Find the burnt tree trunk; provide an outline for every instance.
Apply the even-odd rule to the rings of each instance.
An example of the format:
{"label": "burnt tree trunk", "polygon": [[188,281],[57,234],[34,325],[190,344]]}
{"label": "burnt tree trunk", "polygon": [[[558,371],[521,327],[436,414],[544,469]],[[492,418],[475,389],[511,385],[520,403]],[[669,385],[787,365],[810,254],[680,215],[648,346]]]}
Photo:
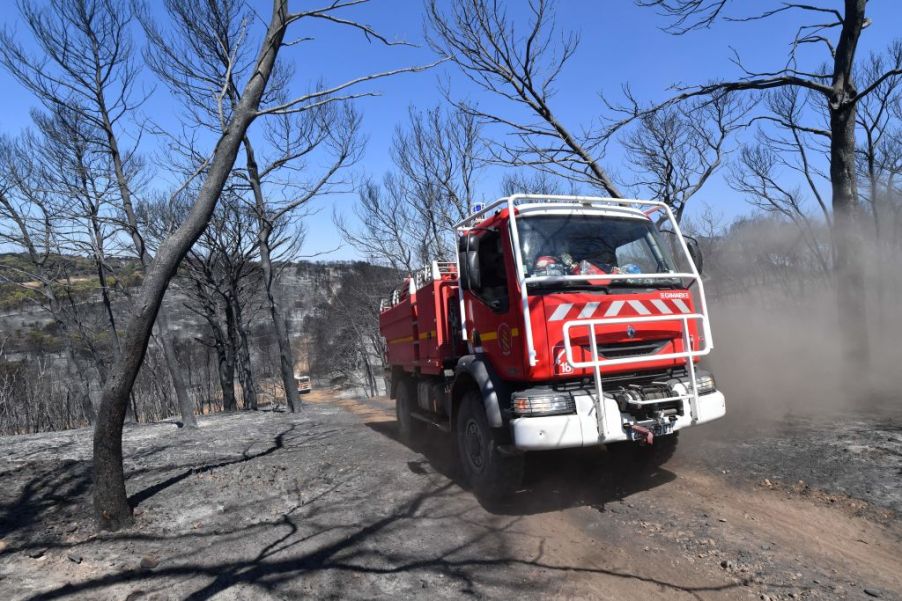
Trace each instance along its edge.
{"label": "burnt tree trunk", "polygon": [[247,333],[243,321],[243,315],[237,291],[233,291],[230,298],[232,309],[235,338],[235,346],[240,382],[242,386],[243,410],[258,410],[256,385],[252,367]]}
{"label": "burnt tree trunk", "polygon": [[[107,143],[107,151],[112,159],[116,182],[129,230],[135,251],[141,263],[145,268],[152,258],[148,252],[139,228],[132,201],[130,183],[125,171],[122,155],[104,94],[99,92],[96,99],[101,119],[101,123]],[[197,424],[194,412],[194,407],[188,396],[174,344],[170,335],[169,322],[164,312],[158,316],[158,325],[157,334],[162,347],[166,364],[176,396],[183,424],[187,428],[196,428]]]}
{"label": "burnt tree trunk", "polygon": [[[232,322],[232,316],[231,307],[226,302],[218,303],[215,298],[206,294],[203,285],[198,285],[198,290],[202,299],[203,315],[209,326],[213,337],[213,347],[216,353],[217,367],[217,375],[220,387],[223,411],[237,411],[237,403],[234,386],[235,366],[235,351]],[[224,323],[219,317],[219,306],[224,306]],[[213,397],[211,389],[209,397]]]}
{"label": "burnt tree trunk", "polygon": [[162,347],[168,371],[171,377],[184,428],[197,428],[197,423],[194,411],[194,404],[188,396],[186,386],[181,371],[183,367],[179,361],[174,342],[171,336],[171,331],[165,311],[159,314],[157,319],[159,340]]}
{"label": "burnt tree trunk", "polygon": [[[238,338],[235,325],[235,316],[231,302],[227,298],[224,302],[226,321],[224,329],[224,334],[226,354],[224,356],[228,363],[228,367],[230,371],[231,384],[230,395],[232,399],[232,405],[229,410],[237,410],[237,404],[234,393],[234,377],[239,358],[238,357]],[[241,373],[239,369],[239,380],[243,385],[243,380],[240,379]]]}
{"label": "burnt tree trunk", "polygon": [[[122,157],[104,97],[101,94],[98,98],[98,104],[102,118],[102,124],[107,140],[107,149],[112,159],[116,181],[134,249],[142,265],[146,268],[152,259],[141,236],[131,197],[130,184],[124,168]],[[181,373],[176,351],[170,336],[168,319],[164,313],[158,315],[159,326],[157,332],[163,350],[167,368],[170,374],[177,400],[183,424],[186,428],[197,428],[193,404],[190,400]]]}
{"label": "burnt tree trunk", "polygon": [[122,431],[129,395],[145,355],[152,328],[168,285],[179,264],[207,225],[233,166],[245,134],[253,120],[271,74],[288,23],[287,0],[274,0],[273,13],[257,59],[253,75],[245,87],[244,92],[216,146],[203,183],[191,211],[180,227],[162,242],[154,259],[149,266],[126,328],[121,353],[104,388],[94,432],[94,508],[100,529],[117,530],[134,522],[126,490],[122,459]]}
{"label": "burnt tree trunk", "polygon": [[294,359],[288,331],[273,290],[274,276],[270,245],[270,237],[272,228],[267,215],[258,166],[250,140],[246,137],[244,141],[248,179],[255,198],[255,207],[259,224],[258,237],[263,280],[267,303],[279,347],[280,371],[288,407],[293,412],[299,411],[301,404],[294,378]]}
{"label": "burnt tree trunk", "polygon": [[845,0],[845,11],[843,25],[836,48],[832,81],[833,94],[828,98],[831,137],[830,150],[830,173],[832,192],[832,206],[834,215],[833,232],[839,325],[848,367],[856,369],[865,368],[869,362],[869,342],[866,305],[863,295],[864,282],[859,224],[859,205],[856,174],[856,120],[857,94],[852,77],[855,54],[865,19],[866,0]]}
{"label": "burnt tree trunk", "polygon": [[855,163],[855,104],[850,104],[839,110],[831,111],[831,180],[833,197],[835,265],[840,332],[842,336],[844,356],[849,362],[850,367],[863,368],[869,364],[869,339],[866,315],[864,273],[861,259],[862,245],[859,231],[860,215],[856,184]]}
{"label": "burnt tree trunk", "polygon": [[237,411],[237,403],[234,386],[235,364],[234,346],[230,343],[228,336],[223,334],[221,329],[217,326],[214,327],[215,346],[217,354],[218,370],[223,406],[224,411]]}
{"label": "burnt tree trunk", "polygon": [[269,236],[268,232],[260,240],[261,262],[264,280],[264,286],[269,310],[279,348],[280,371],[288,407],[293,412],[299,411],[302,405],[294,376],[294,359],[288,329],[273,291],[274,277],[269,244]]}

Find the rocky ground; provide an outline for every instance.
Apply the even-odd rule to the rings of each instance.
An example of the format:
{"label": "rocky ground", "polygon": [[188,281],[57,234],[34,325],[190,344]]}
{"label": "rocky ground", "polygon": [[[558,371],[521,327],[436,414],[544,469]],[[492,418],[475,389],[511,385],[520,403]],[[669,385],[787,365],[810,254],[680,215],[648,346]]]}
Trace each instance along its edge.
{"label": "rocky ground", "polygon": [[902,420],[891,414],[873,419],[785,419],[767,424],[707,425],[684,437],[676,457],[664,468],[646,477],[613,464],[602,450],[531,455],[524,488],[503,505],[485,506],[459,485],[445,435],[435,432],[426,448],[412,450],[396,441],[392,405],[386,400],[357,401],[319,392],[302,414],[256,413],[202,417],[200,431],[186,432],[169,423],[128,427],[125,438],[129,494],[136,509],[137,526],[125,532],[95,534],[89,517],[90,431],[83,430],[0,439],[6,460],[0,469],[0,599],[203,599],[372,598],[729,599],[902,599],[902,531],[896,515],[902,508]]}

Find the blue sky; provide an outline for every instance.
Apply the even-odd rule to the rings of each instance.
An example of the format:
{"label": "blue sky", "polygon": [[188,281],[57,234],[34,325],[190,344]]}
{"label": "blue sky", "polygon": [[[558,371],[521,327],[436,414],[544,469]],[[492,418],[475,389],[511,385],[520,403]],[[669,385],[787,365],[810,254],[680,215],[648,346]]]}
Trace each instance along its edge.
{"label": "blue sky", "polygon": [[[734,47],[751,69],[773,70],[782,65],[798,21],[793,14],[752,23],[718,23],[714,28],[676,37],[659,30],[666,22],[649,9],[638,8],[629,0],[558,0],[557,25],[560,31],[576,31],[581,36],[581,46],[560,78],[551,108],[574,131],[596,119],[604,110],[598,96],[600,92],[616,99],[622,84],[629,84],[638,97],[652,101],[666,98],[670,84],[703,82],[711,78],[736,76],[738,70],[730,61],[729,47]],[[313,35],[317,40],[288,49],[280,58],[293,63],[296,71],[295,88],[301,92],[318,79],[332,85],[359,75],[408,65],[430,63],[434,58],[424,44],[421,0],[376,0],[349,13],[389,37],[419,44],[420,48],[386,47],[365,41],[359,34],[334,26],[319,25],[312,29],[296,28],[291,35]],[[392,166],[388,153],[395,126],[406,121],[408,107],[428,108],[443,102],[439,81],[448,81],[454,97],[467,98],[497,111],[509,111],[510,106],[471,87],[450,64],[446,64],[426,73],[406,74],[376,82],[365,89],[378,91],[381,96],[359,100],[367,146],[355,174],[379,177]],[[862,37],[861,51],[881,50],[902,33],[902,3],[897,0],[875,0],[867,6],[872,23]],[[337,247],[337,235],[331,222],[332,211],[349,212],[356,199],[353,195],[331,197],[318,203],[319,212],[308,218],[309,233],[303,253],[316,253]],[[13,136],[28,125],[35,100],[0,70],[0,131]],[[706,203],[729,217],[748,212],[748,207],[718,176],[692,202],[697,207]],[[144,85],[155,92],[141,110],[164,124],[175,124],[178,108],[164,88],[148,77]],[[12,1],[0,6],[1,21],[18,32],[24,43],[29,40]],[[483,197],[497,197],[501,172],[496,169],[485,172],[479,184]],[[614,145],[604,161],[614,172],[624,172],[623,158]],[[352,248],[344,247],[327,257],[345,259],[356,257]],[[526,4],[522,0],[508,0],[509,12],[516,16]],[[737,10],[777,3],[736,1]],[[291,0],[292,9],[314,4],[309,0]],[[253,2],[265,16],[270,3],[263,0]],[[153,153],[154,140],[143,139],[142,150]],[[821,0],[820,6],[842,5],[838,0]],[[158,3],[151,3],[153,12],[160,13]],[[817,54],[809,54],[816,67]]]}

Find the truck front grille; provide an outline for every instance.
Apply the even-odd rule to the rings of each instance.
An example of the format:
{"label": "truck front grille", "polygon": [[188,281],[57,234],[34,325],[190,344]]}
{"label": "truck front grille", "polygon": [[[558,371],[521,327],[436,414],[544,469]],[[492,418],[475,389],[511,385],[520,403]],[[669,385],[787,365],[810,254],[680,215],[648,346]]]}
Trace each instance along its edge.
{"label": "truck front grille", "polygon": [[[672,340],[670,339],[665,339],[661,340],[645,340],[632,342],[600,345],[598,347],[598,353],[601,358],[610,359],[634,356],[639,356],[653,354],[658,352]],[[581,347],[587,352],[591,353],[591,348],[588,346]]]}

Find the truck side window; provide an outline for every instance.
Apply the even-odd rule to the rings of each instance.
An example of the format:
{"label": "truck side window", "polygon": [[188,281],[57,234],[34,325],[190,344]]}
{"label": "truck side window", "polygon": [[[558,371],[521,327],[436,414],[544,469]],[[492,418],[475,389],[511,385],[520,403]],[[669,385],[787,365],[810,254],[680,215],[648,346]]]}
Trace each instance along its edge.
{"label": "truck side window", "polygon": [[481,289],[478,295],[494,310],[500,312],[507,311],[509,304],[508,291],[501,237],[500,232],[487,232],[480,241],[479,260],[481,280]]}

